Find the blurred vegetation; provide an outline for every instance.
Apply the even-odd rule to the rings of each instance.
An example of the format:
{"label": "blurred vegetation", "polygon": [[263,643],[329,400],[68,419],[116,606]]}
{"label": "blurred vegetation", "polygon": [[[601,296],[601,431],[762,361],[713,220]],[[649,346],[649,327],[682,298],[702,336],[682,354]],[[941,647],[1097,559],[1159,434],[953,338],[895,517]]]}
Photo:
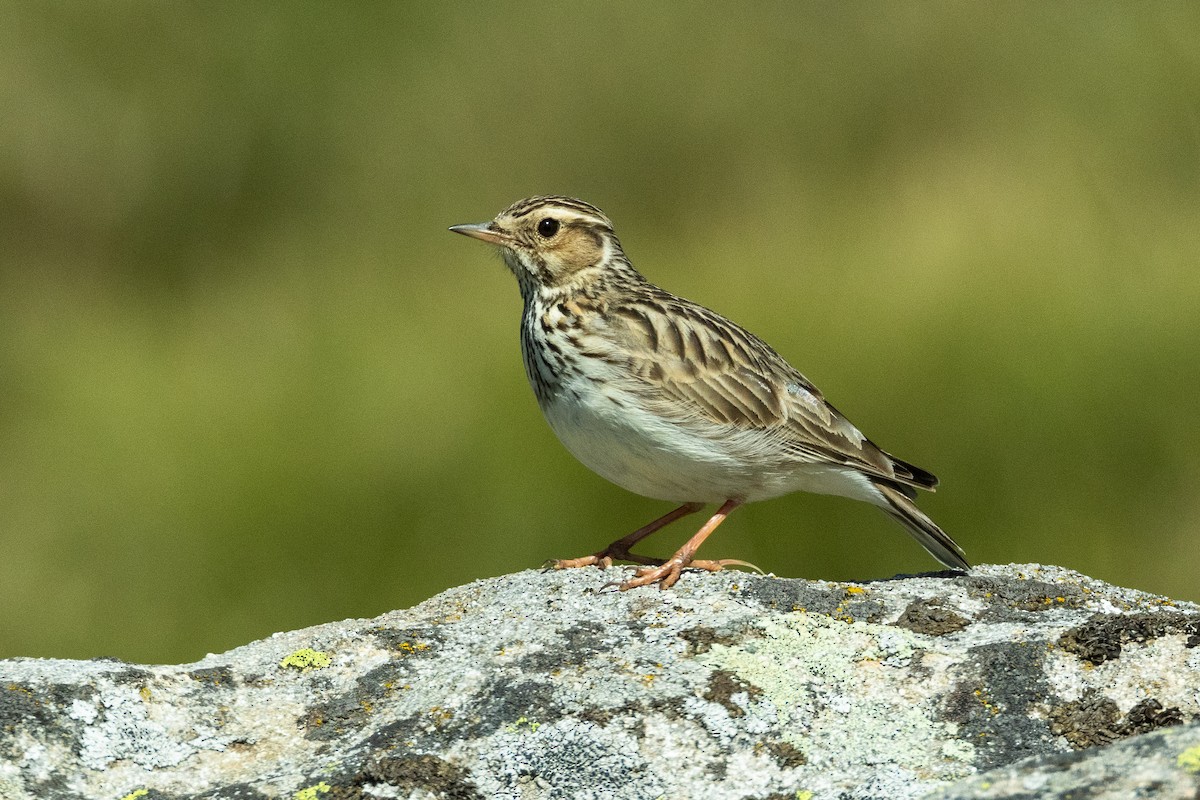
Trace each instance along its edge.
{"label": "blurred vegetation", "polygon": [[[1200,6],[1191,3],[699,4],[89,4],[3,3],[0,68],[0,656],[116,656],[137,661],[187,661],[280,630],[410,605],[452,585],[594,550],[668,508],[611,486],[572,460],[541,419],[521,369],[516,282],[483,247],[445,232],[449,224],[485,220],[517,198],[545,192],[577,195],[607,210],[635,263],[654,281],[727,314],[769,340],[880,445],[939,474],[943,490],[922,502],[977,562],[1052,562],[1151,591],[1197,600],[1200,556],[1200,272]],[[843,499],[793,496],[741,509],[704,548],[709,557],[741,557],[784,576],[856,580],[938,567],[897,526],[870,508]],[[693,531],[691,521],[652,538],[645,551],[667,554]]]}

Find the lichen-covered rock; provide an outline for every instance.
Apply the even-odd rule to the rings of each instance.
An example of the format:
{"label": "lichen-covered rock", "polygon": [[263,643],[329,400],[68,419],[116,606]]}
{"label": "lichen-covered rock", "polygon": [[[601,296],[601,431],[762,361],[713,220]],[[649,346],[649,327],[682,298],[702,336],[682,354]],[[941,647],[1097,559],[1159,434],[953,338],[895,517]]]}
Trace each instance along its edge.
{"label": "lichen-covered rock", "polygon": [[927,800],[1122,800],[1149,798],[1156,800],[1194,800],[1200,796],[1200,722],[1139,736],[1102,748],[1092,748],[1060,754],[1037,756],[969,778],[933,793]]}
{"label": "lichen-covered rock", "polygon": [[[26,659],[0,661],[0,799],[9,800],[220,798],[323,800],[350,798],[812,798],[917,798],[939,789],[945,797],[1060,797],[1063,780],[1104,787],[1105,752],[1153,765],[1142,772],[1158,787],[1200,788],[1200,682],[1200,608],[1114,587],[1066,570],[1034,566],[984,567],[965,575],[948,573],[859,584],[811,582],[734,573],[688,574],[671,590],[604,591],[608,576],[591,569],[510,575],[452,589],[410,610],[293,631],[179,667]],[[1030,780],[1048,792],[998,793]],[[1138,787],[1140,771],[1128,768],[1124,785]]]}

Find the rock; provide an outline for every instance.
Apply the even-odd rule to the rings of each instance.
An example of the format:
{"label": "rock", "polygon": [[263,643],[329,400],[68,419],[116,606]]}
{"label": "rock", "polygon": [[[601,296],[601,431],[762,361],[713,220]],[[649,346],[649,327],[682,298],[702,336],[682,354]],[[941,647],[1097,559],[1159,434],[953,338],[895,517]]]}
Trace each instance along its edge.
{"label": "rock", "polygon": [[1195,800],[1200,794],[1200,724],[1194,723],[1133,737],[1105,747],[1034,757],[959,782],[930,795],[928,800],[1027,800],[1031,798],[1056,798],[1060,800],[1129,800],[1133,798],[1155,798],[1159,800]]}
{"label": "rock", "polygon": [[942,798],[1195,797],[1200,781],[1200,607],[1111,586],[1060,568],[1011,565],[855,584],[792,580],[738,573],[688,574],[671,590],[602,591],[608,576],[592,569],[510,575],[454,588],[412,609],[285,633],[183,666],[30,659],[0,660],[0,797],[4,800],[163,800],[170,798],[337,800],[352,798],[685,798],[791,800],[830,798]]}

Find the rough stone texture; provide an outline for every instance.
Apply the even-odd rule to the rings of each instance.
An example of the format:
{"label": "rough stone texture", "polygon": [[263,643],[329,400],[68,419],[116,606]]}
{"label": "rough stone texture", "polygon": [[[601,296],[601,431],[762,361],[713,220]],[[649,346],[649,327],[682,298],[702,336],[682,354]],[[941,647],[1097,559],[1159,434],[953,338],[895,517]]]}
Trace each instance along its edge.
{"label": "rough stone texture", "polygon": [[1064,569],[1031,566],[983,566],[966,575],[947,573],[859,584],[811,582],[737,573],[689,574],[672,590],[603,591],[607,576],[593,569],[510,575],[452,589],[412,609],[285,633],[183,666],[24,659],[0,661],[0,799],[9,800],[220,798],[322,800],[357,798],[616,798],[808,799],[839,798],[971,798],[1199,797],[1200,788],[1200,607],[1103,584]]}
{"label": "rough stone texture", "polygon": [[1135,798],[1154,798],[1158,800],[1195,800],[1200,797],[1200,724],[1188,724],[1134,737],[1103,748],[1092,748],[1059,754],[1033,757],[965,780],[931,794],[929,800],[1030,800],[1045,798],[1064,800],[1128,800]]}

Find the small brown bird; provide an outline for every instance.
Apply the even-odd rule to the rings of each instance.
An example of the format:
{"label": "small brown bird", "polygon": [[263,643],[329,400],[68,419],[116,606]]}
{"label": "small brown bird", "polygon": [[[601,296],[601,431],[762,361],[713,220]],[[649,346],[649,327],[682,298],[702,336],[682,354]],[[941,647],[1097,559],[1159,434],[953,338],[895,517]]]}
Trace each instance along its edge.
{"label": "small brown bird", "polygon": [[[608,218],[594,206],[570,197],[544,196],[518,201],[487,223],[456,225],[449,230],[496,245],[518,281],[523,301],[521,344],[527,376],[547,421],[568,450],[594,472],[639,495],[682,503],[678,508],[592,555],[550,563],[557,568],[597,565],[605,569],[616,559],[644,564],[621,590],[656,583],[666,589],[689,567],[715,571],[738,560],[696,561],[697,548],[738,505],[800,491],[840,495],[874,504],[902,524],[935,559],[952,568],[970,568],[960,547],[914,504],[917,489],[934,490],[936,477],[881,450],[826,401],[818,389],[765,342],[721,315],[651,284],[630,264]],[[629,552],[643,538],[710,503],[722,504],[714,516],[669,559],[661,561]]]}

